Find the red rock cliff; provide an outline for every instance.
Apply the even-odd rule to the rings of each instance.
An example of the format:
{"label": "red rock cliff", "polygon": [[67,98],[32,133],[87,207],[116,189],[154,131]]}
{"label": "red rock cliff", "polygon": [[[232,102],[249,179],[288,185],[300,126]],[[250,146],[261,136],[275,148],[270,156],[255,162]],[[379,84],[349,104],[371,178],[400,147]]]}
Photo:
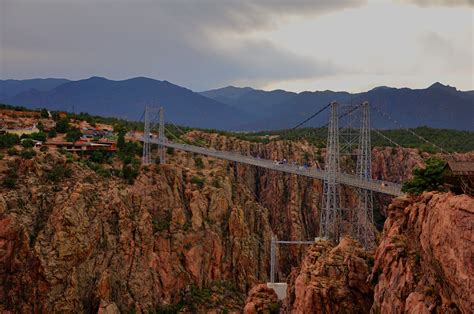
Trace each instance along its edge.
{"label": "red rock cliff", "polygon": [[448,313],[471,313],[474,308],[474,198],[464,195],[453,195],[445,193],[426,193],[414,199],[397,198],[389,208],[389,217],[385,223],[383,236],[375,255],[375,261],[371,279],[378,284],[375,288],[373,313],[431,313],[435,312]]}

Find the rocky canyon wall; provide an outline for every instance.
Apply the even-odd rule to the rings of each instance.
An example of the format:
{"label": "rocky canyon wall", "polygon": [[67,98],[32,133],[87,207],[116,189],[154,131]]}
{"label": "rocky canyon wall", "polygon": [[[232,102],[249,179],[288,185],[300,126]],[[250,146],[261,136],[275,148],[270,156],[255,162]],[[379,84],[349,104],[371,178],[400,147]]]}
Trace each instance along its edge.
{"label": "rocky canyon wall", "polygon": [[[103,178],[79,161],[71,161],[58,154],[41,153],[31,160],[19,160],[18,156],[0,159],[0,172],[4,177],[17,159],[16,171],[19,177],[16,188],[0,187],[0,311],[19,313],[64,312],[93,312],[99,309],[116,309],[122,311],[151,312],[177,304],[194,311],[223,310],[241,310],[244,306],[244,296],[255,284],[266,281],[269,271],[269,251],[271,235],[276,234],[280,239],[291,240],[310,239],[317,235],[322,185],[320,181],[239,165],[235,168],[232,163],[176,151],[168,155],[169,164],[144,167],[132,186],[117,177]],[[322,164],[324,152],[304,142],[289,142],[253,143],[215,134],[191,132],[188,139],[198,138],[217,149],[241,152],[270,159],[285,159],[299,163]],[[373,174],[402,179],[410,175],[410,166],[421,164],[422,156],[409,150],[374,149]],[[349,245],[338,249],[326,247],[321,252],[342,263],[336,268],[338,272],[354,266],[365,272],[362,261],[369,263],[365,253],[351,250]],[[302,260],[307,247],[280,247],[278,279],[284,279]],[[58,167],[67,168],[71,174],[58,181],[51,181],[48,174]],[[354,202],[354,195],[350,189],[344,189],[347,202]],[[372,293],[364,288],[363,295]],[[341,274],[340,282],[348,278]],[[367,309],[365,302],[359,308]],[[289,278],[297,278],[294,272]]]}
{"label": "rocky canyon wall", "polygon": [[395,199],[388,209],[389,216],[386,222],[380,242],[375,252],[365,252],[355,241],[345,238],[336,246],[324,241],[317,242],[309,248],[301,265],[293,270],[288,282],[287,297],[284,302],[283,313],[431,313],[471,313],[474,308],[474,245],[474,198],[464,195],[428,192],[418,197]]}

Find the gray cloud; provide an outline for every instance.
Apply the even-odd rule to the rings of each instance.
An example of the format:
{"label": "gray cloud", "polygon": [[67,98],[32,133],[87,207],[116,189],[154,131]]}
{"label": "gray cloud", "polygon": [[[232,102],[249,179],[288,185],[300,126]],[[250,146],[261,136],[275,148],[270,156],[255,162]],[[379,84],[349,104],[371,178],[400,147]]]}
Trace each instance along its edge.
{"label": "gray cloud", "polygon": [[474,0],[398,0],[401,2],[408,3],[412,3],[423,7],[434,6],[446,6],[450,7],[459,6],[465,6],[474,7]]}
{"label": "gray cloud", "polygon": [[[18,78],[54,76],[77,79],[94,75],[101,75],[117,79],[140,75],[169,80],[196,89],[203,89],[234,82],[255,82],[270,80],[316,77],[332,74],[339,70],[336,66],[316,61],[312,58],[291,53],[269,42],[255,42],[238,35],[255,31],[274,28],[287,18],[296,15],[321,15],[361,5],[365,2],[361,0],[347,1],[180,1],[49,1],[3,0],[0,16],[0,47],[2,52],[0,58],[0,78]],[[226,46],[234,47],[230,51]]]}

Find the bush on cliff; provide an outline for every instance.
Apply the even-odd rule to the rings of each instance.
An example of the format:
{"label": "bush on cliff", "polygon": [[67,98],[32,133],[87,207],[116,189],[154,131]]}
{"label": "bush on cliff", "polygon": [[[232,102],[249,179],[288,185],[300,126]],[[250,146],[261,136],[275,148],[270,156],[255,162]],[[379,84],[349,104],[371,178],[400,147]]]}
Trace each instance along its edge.
{"label": "bush on cliff", "polygon": [[30,149],[24,149],[20,154],[23,159],[31,159],[36,156],[36,152],[34,150]]}
{"label": "bush on cliff", "polygon": [[410,180],[404,183],[402,187],[402,191],[406,193],[415,194],[419,194],[425,191],[437,191],[442,190],[443,186],[443,175],[442,175],[445,164],[444,160],[440,160],[435,158],[430,158],[425,161],[425,168],[414,168],[413,173],[414,177]]}
{"label": "bush on cliff", "polygon": [[133,184],[135,179],[138,175],[140,170],[139,167],[134,164],[130,165],[124,164],[122,168],[122,178],[126,180],[129,185]]}
{"label": "bush on cliff", "polygon": [[72,176],[72,172],[70,168],[63,164],[56,164],[46,175],[47,179],[52,182],[57,183],[63,179],[64,178],[69,178]]}
{"label": "bush on cliff", "polygon": [[16,161],[10,162],[8,164],[8,169],[5,177],[2,184],[6,187],[11,189],[16,187],[18,176],[19,161],[17,159]]}
{"label": "bush on cliff", "polygon": [[204,187],[204,182],[205,182],[204,178],[196,177],[198,176],[193,176],[190,181],[192,184],[196,184],[200,189]]}
{"label": "bush on cliff", "polygon": [[19,144],[20,140],[20,139],[17,134],[13,134],[5,133],[7,134],[0,135],[0,148],[10,148],[17,144]]}

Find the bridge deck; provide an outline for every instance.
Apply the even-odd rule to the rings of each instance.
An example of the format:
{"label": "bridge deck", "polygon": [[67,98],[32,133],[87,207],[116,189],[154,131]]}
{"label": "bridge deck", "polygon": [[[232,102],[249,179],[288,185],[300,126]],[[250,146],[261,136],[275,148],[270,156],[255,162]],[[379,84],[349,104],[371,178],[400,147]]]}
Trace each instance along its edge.
{"label": "bridge deck", "polygon": [[[169,141],[163,142],[157,139],[150,139],[151,143],[199,154],[217,158],[251,165],[272,170],[324,180],[325,171],[317,168],[305,168],[301,166],[286,164],[276,164],[272,161],[239,154],[234,152],[220,151],[210,148],[205,148],[191,145],[174,143]],[[401,191],[401,186],[402,185],[380,180],[364,180],[354,175],[341,173],[336,178],[337,182],[342,184],[395,196],[400,196],[404,194]]]}

